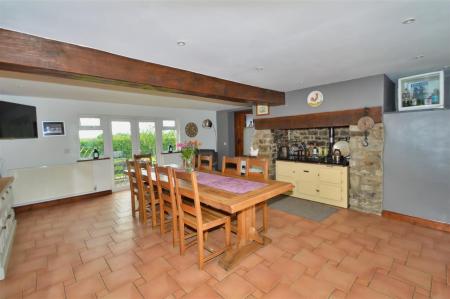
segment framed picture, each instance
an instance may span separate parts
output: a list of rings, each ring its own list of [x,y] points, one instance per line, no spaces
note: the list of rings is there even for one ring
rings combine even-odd
[[[443,71],[429,73],[401,78],[398,81],[398,110],[403,111],[418,110],[440,108],[444,108],[444,75]]]
[[[43,135],[44,137],[55,136],[63,136],[65,135],[65,131],[64,122],[60,121],[43,121],[42,123]]]
[[[265,115],[269,115],[269,105],[267,104],[257,104],[256,107],[256,115],[258,116]]]

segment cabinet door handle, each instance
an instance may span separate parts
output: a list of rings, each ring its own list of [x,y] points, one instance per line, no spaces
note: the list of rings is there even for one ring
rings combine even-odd
[[[319,192],[321,190],[317,189],[316,188],[316,192]]]
[[[6,199],[5,196],[2,196],[1,199],[4,200]]]
[[[308,173],[309,173],[309,170],[303,170],[303,172]]]

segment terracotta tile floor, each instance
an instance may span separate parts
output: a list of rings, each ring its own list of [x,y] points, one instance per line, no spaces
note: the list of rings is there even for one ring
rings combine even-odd
[[[217,259],[206,264],[204,271],[199,271],[196,262],[196,247],[190,248],[182,258],[172,246],[171,233],[161,237],[158,229],[153,229],[148,225],[141,225],[131,216],[128,192],[120,192],[113,195],[82,202],[18,214],[18,225],[7,277],[0,284],[0,298],[181,298],[363,298],[450,298],[450,234],[379,217],[342,209],[321,223],[309,221],[277,210],[270,210],[270,229],[267,235],[273,239],[271,244],[251,255],[232,271],[226,271],[218,266]],[[210,233],[209,241],[218,244],[222,242],[223,232]]]

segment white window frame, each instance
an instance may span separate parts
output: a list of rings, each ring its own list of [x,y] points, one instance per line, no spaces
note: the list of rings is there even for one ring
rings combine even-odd
[[[166,130],[175,129],[176,131],[176,142],[174,150],[175,153],[176,151],[177,153],[178,149],[176,145],[177,143],[181,142],[180,138],[181,138],[180,126],[180,122],[178,119],[174,118],[165,118],[160,121],[161,126],[160,135],[161,135],[160,148],[161,153],[165,154],[169,153],[163,151],[163,145],[162,134],[163,130],[168,129]],[[175,126],[173,127],[167,127],[163,126],[163,121],[175,121]]]
[[[106,127],[107,122],[103,117],[96,115],[82,115],[78,116],[78,147],[78,159],[82,159],[79,152],[81,144],[79,134],[80,130],[94,130],[92,131],[102,130],[103,132],[103,156],[101,157],[108,157],[108,155],[110,146],[107,145],[108,140],[107,135],[107,125]],[[82,126],[81,123],[81,119],[83,118],[95,118],[100,119],[100,125],[98,126]]]

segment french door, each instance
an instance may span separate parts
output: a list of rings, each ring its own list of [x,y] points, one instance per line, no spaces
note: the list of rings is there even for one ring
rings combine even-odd
[[[157,152],[156,123],[155,121],[140,121],[129,119],[120,119],[116,120],[111,120],[112,153],[113,173],[113,189],[116,190],[127,189],[129,184],[128,177],[124,174],[124,170],[127,168],[126,161],[132,159],[134,154],[152,154],[152,161],[156,161]]]
[[[112,156],[114,180],[114,185],[115,189],[121,189],[121,187],[126,187],[128,184],[128,177],[124,174],[124,170],[127,168],[126,161],[132,158],[133,152],[133,147],[131,127],[131,121],[124,121],[111,121],[112,141]]]

